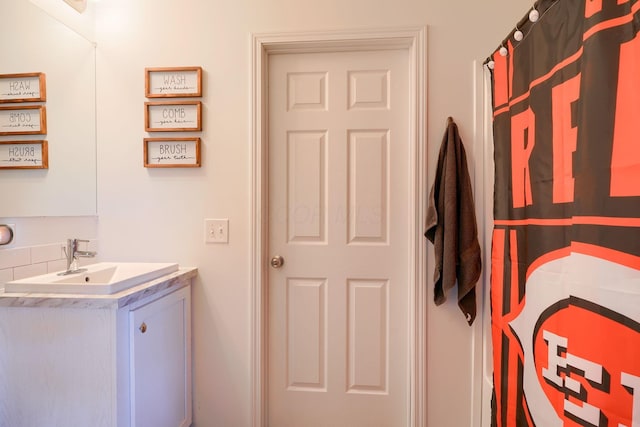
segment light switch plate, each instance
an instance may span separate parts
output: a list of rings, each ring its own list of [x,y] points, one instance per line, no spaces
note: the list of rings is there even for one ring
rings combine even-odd
[[[229,219],[205,219],[205,243],[228,243],[229,239]]]

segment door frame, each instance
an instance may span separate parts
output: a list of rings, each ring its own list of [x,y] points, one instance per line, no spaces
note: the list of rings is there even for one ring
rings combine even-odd
[[[426,27],[411,27],[409,28],[355,31],[254,34],[251,38],[252,47],[251,100],[252,105],[251,130],[251,225],[250,242],[251,258],[250,262],[251,298],[251,360],[250,384],[251,394],[251,427],[265,427],[267,418],[267,366],[268,302],[267,298],[268,268],[268,108],[267,90],[269,54],[293,53],[340,52],[379,49],[408,49],[410,66],[410,173],[409,192],[410,196],[409,241],[409,299],[408,303],[409,343],[407,366],[408,385],[408,427],[425,427],[427,420],[426,312],[427,306],[426,277],[426,244],[423,237],[427,187],[426,112]]]

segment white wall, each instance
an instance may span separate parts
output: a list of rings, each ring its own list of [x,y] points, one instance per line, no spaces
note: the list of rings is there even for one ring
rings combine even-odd
[[[96,37],[98,44],[98,231],[101,259],[160,261],[176,261],[183,265],[200,268],[193,295],[194,359],[194,426],[248,427],[250,423],[250,173],[250,71],[250,33],[414,26],[428,25],[428,118],[429,186],[447,116],[455,117],[467,147],[473,145],[473,61],[488,56],[532,4],[531,0],[385,0],[136,0],[109,0],[96,3]],[[144,82],[144,67],[198,65],[204,67],[203,118],[203,166],[199,169],[145,169],[142,165]],[[442,307],[429,306],[428,323],[428,426],[433,427],[463,427],[480,425],[472,415],[473,335],[452,299]],[[229,245],[207,245],[203,243],[203,218],[230,218]],[[433,300],[432,283],[428,283],[429,299]],[[476,154],[469,147],[471,162]]]

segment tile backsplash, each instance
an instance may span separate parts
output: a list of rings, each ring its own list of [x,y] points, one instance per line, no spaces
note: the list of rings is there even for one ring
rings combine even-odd
[[[6,249],[0,249],[0,288],[3,288],[6,282],[62,270],[66,269],[66,258],[64,252],[65,243],[64,242],[50,244]],[[96,250],[97,240],[91,240],[82,250]],[[87,258],[89,259],[81,258],[79,264],[88,264],[96,262],[96,259]]]

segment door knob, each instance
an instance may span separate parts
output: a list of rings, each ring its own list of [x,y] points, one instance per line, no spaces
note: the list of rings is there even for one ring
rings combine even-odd
[[[284,259],[282,256],[276,255],[271,259],[270,263],[273,268],[278,268],[282,267],[284,263]]]

